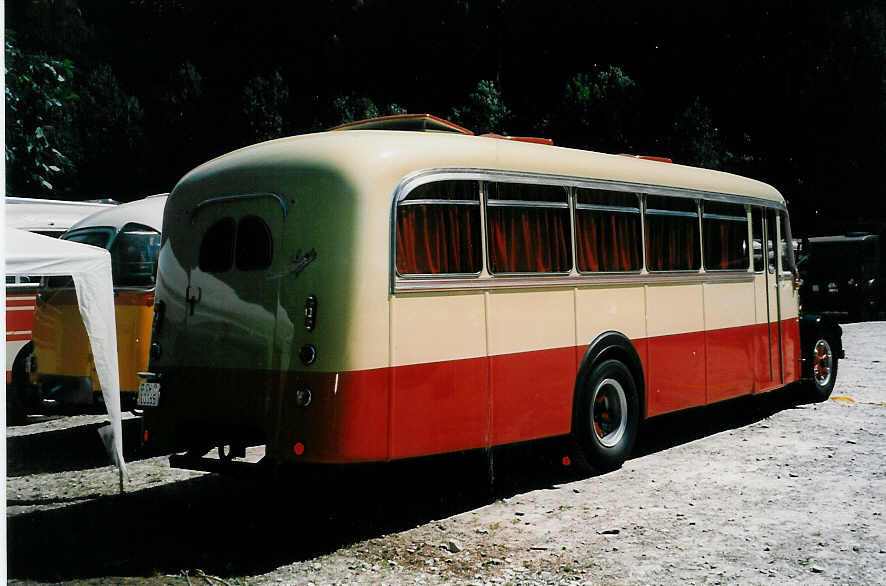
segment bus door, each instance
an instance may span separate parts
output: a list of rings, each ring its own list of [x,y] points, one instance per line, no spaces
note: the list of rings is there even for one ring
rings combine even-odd
[[[766,286],[769,354],[770,362],[770,384],[775,385],[782,384],[784,380],[784,365],[782,349],[782,335],[781,320],[782,310],[781,295],[778,246],[777,211],[767,207],[765,214],[765,224],[766,236],[764,240],[766,264]]]
[[[259,428],[262,419],[276,402],[280,366],[280,354],[276,338],[281,276],[287,271],[283,228],[287,211],[285,200],[271,194],[217,196],[203,201],[190,211],[190,228],[184,248],[191,248],[185,262],[186,280],[183,296],[185,317],[184,339],[176,343],[176,353],[185,352],[191,366],[191,383],[200,387],[199,393],[181,389],[200,403],[192,413],[204,413],[215,422],[246,423]]]
[[[793,256],[793,244],[787,214],[783,211],[771,211],[776,227],[777,282],[778,298],[777,297],[781,383],[786,384],[797,380],[800,376],[800,359],[801,353],[798,316],[799,302],[799,291],[794,282],[796,271]]]

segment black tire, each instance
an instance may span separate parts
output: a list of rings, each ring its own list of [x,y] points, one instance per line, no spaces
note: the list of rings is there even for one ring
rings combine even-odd
[[[619,360],[606,360],[593,368],[590,374],[580,381],[577,387],[573,410],[572,434],[576,449],[575,457],[580,468],[601,472],[617,469],[630,455],[637,438],[640,420],[638,395],[633,377],[627,367]]]
[[[822,402],[829,398],[835,385],[838,369],[838,358],[835,352],[836,347],[832,339],[825,335],[817,335],[813,346],[808,349],[808,356],[812,363],[810,377],[806,382],[806,393],[809,399],[815,402]]]

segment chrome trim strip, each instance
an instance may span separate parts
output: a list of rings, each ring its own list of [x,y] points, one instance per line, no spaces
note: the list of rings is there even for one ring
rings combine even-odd
[[[446,278],[397,281],[395,285],[394,294],[400,293],[462,290],[466,291],[512,289],[529,289],[626,285],[652,285],[753,282],[754,274],[744,271],[739,272],[695,273],[670,273],[652,274],[642,273],[589,275],[585,274],[556,276],[532,276],[494,277],[467,280]]]
[[[480,168],[429,168],[414,172],[404,177],[394,190],[395,202],[403,198],[408,191],[406,187],[413,188],[426,183],[439,180],[477,180],[585,187],[610,191],[637,192],[686,198],[699,198],[715,201],[751,204],[785,210],[785,205],[779,202],[750,196],[685,188],[571,176]]]
[[[563,209],[568,209],[569,205],[567,201],[561,202],[543,202],[533,201],[511,200],[501,200],[487,199],[487,207],[517,207]]]
[[[258,199],[267,198],[275,198],[282,208],[284,219],[288,214],[288,206],[286,201],[282,196],[272,193],[249,193],[247,194],[241,194],[220,196],[207,199],[202,201],[195,206],[191,212],[189,220],[193,221],[197,214],[203,209],[211,205],[233,201]]]
[[[629,213],[640,214],[640,207],[624,207],[590,204],[577,204],[575,206],[577,210],[584,210],[599,211],[619,213]]]
[[[662,210],[650,208],[647,208],[646,213],[649,216],[666,216],[679,217],[698,218],[698,212],[681,211],[671,210]]]
[[[414,200],[403,200],[399,202],[399,206],[418,205],[442,205],[446,204],[459,205],[478,205],[480,204],[479,200],[461,200],[439,199],[416,199]]]

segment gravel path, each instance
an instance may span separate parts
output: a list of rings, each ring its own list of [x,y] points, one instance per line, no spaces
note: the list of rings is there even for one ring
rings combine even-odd
[[[376,584],[380,583],[551,584],[882,584],[886,575],[886,321],[844,325],[847,359],[841,362],[833,399],[821,404],[803,404],[792,389],[658,418],[646,424],[636,455],[615,473],[582,478],[559,465],[560,450],[557,442],[499,450],[495,455],[496,484],[491,491],[485,480],[486,461],[482,454],[459,455],[345,470],[333,475],[323,470],[306,470],[293,477],[228,477],[170,469],[165,457],[133,458],[125,495],[116,494],[116,472],[107,465],[95,429],[103,417],[33,418],[29,425],[7,430],[8,461],[7,498],[9,575],[12,583],[48,581],[82,584],[222,584]],[[126,420],[127,440],[138,434],[138,419]]]

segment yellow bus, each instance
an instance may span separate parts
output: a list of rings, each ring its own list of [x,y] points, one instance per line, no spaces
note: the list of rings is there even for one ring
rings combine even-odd
[[[819,399],[831,392],[842,352],[839,327],[816,319],[800,325],[790,228],[784,199],[773,187],[752,179],[655,160],[559,148],[535,139],[480,136],[428,115],[407,115],[352,124],[341,130],[281,139],[245,148],[207,162],[184,176],[171,193],[162,233],[152,356],[138,399],[145,408],[145,442],[189,453],[177,465],[199,467],[198,456],[216,446],[226,459],[243,454],[246,445],[265,444],[267,461],[338,463],[390,460],[502,445],[555,436],[572,436],[578,461],[602,470],[618,466],[630,454],[643,418],[779,388],[806,376]]]
[[[107,249],[111,253],[114,290],[121,397],[124,405],[133,409],[139,380],[136,373],[145,369],[147,364],[153,311],[157,256],[160,244],[160,231],[167,194],[161,194],[118,206],[93,214],[73,225],[61,238]],[[50,277],[41,280],[34,319],[33,336],[35,363],[31,374],[35,377],[40,398],[71,404],[90,404],[102,396],[87,335],[79,311],[72,280],[68,277]]]

